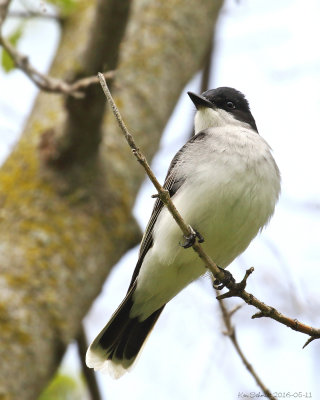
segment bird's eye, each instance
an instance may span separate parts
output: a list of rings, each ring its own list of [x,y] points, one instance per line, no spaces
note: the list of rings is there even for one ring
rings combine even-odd
[[[231,101],[227,101],[227,103],[226,104],[229,109],[235,109],[236,108],[234,103]]]

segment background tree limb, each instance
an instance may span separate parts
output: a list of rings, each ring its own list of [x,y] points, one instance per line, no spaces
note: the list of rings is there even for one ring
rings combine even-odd
[[[0,327],[2,334],[0,352],[2,363],[0,378],[0,394],[12,398],[35,399],[47,383],[56,369],[67,344],[78,335],[81,320],[99,291],[110,270],[124,252],[138,241],[139,231],[131,213],[133,202],[143,177],[142,171],[125,149],[125,144],[115,133],[115,122],[111,119],[100,119],[103,97],[93,96],[88,108],[81,108],[89,121],[97,113],[101,125],[78,124],[70,115],[73,104],[65,107],[65,98],[40,93],[18,144],[0,171],[0,198],[1,210],[0,241],[1,245],[0,260],[1,275],[0,286]],[[133,5],[125,38],[121,43],[120,61],[116,76],[115,100],[125,109],[125,117],[150,159],[157,149],[161,133],[182,89],[189,79],[201,66],[212,36],[212,31],[221,3],[204,0],[197,2],[181,0],[166,2],[136,0]],[[81,2],[79,8],[64,24],[61,40],[50,74],[67,81],[70,76],[80,76],[85,70],[87,49],[91,28],[95,21],[97,2]],[[74,145],[76,141],[89,140],[90,134],[96,144],[91,147],[90,157],[81,157],[81,150]],[[67,148],[71,156],[63,162],[54,162]],[[100,18],[106,27],[98,32],[108,31],[108,19]],[[77,130],[68,132],[67,126],[77,126]]]
[[[231,318],[232,314],[240,307],[238,307],[234,310],[229,311],[225,303],[225,300],[221,299],[219,301],[219,306],[221,311],[222,317],[226,330],[225,335],[228,336],[240,358],[246,368],[252,376],[256,383],[258,387],[260,387],[263,392],[267,398],[271,400],[275,400],[275,398],[270,391],[265,385],[260,377],[250,362],[249,362],[241,348],[237,338],[235,328],[232,323]],[[217,296],[219,294],[218,290],[214,289]]]

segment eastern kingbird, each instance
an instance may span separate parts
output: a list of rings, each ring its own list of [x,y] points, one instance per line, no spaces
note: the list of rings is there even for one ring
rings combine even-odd
[[[223,268],[227,267],[234,259],[246,249],[251,241],[268,222],[273,213],[280,191],[280,174],[268,144],[259,134],[247,101],[242,93],[230,87],[222,87],[199,94],[187,92],[196,108],[194,124],[195,134],[177,153],[171,162],[164,185],[185,222],[191,226],[201,239],[204,238],[203,248],[216,264]],[[107,324],[89,347],[86,357],[86,362],[89,367],[105,372],[109,372],[115,377],[119,377],[132,366],[146,339],[160,315],[165,305],[179,292],[190,283],[205,273],[206,269],[199,257],[192,249],[181,246],[182,232],[162,202],[157,198],[140,247],[139,257],[126,296]]]

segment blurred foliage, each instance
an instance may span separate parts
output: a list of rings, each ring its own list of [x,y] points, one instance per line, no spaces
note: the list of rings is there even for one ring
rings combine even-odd
[[[58,8],[60,12],[61,16],[66,16],[73,12],[76,6],[77,6],[78,0],[47,0],[48,3],[52,4]]]
[[[42,393],[38,399],[39,400],[77,400],[81,399],[82,386],[79,381],[68,375],[57,373],[53,379],[47,387]]]
[[[2,49],[1,56],[1,65],[5,72],[10,72],[15,66],[14,62],[10,55],[9,55],[5,49]],[[24,26],[24,23],[21,23],[7,38],[7,39],[10,43],[12,46],[16,47],[22,35]]]

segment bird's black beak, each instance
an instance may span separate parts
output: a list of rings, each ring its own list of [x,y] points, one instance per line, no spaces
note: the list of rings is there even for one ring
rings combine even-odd
[[[200,95],[198,95],[192,92],[188,92],[188,94],[190,98],[194,104],[197,109],[201,108],[199,107],[213,108],[214,106],[214,104],[212,103],[204,97]]]

